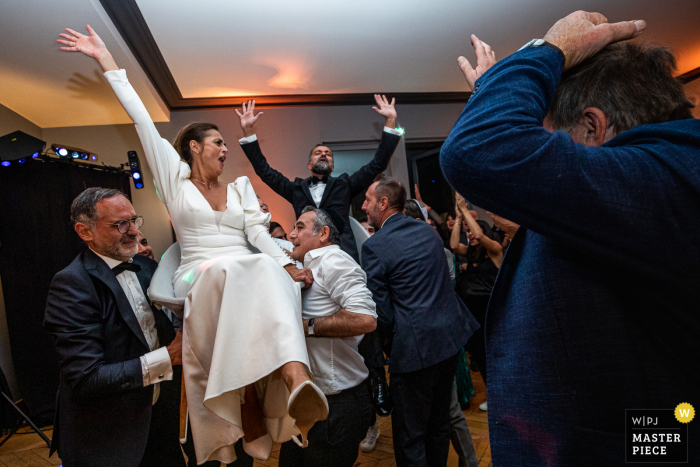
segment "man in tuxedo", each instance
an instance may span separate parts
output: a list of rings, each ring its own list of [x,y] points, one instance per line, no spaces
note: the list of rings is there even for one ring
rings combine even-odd
[[[166,315],[151,305],[146,293],[157,263],[138,254],[137,233],[144,219],[136,215],[130,201],[118,189],[88,188],[75,199],[71,208],[71,219],[75,230],[88,247],[67,267],[55,275],[49,291],[43,327],[51,337],[59,359],[60,382],[52,449],[57,451],[66,467],[107,465],[128,467],[174,465],[185,465],[178,441],[178,397],[161,397],[168,393],[179,393],[179,387],[173,387],[173,365],[181,365],[182,334],[176,333]]]
[[[260,148],[253,126],[262,113],[254,114],[254,101],[249,101],[248,105],[243,104],[243,113],[236,110],[245,136],[239,142],[256,173],[269,187],[292,204],[297,218],[301,215],[303,208],[309,205],[335,212],[344,220],[344,226],[337,226],[342,229],[341,249],[349,254],[359,263],[356,244],[349,221],[350,204],[353,198],[367,189],[377,175],[385,171],[403,133],[395,128],[397,115],[394,106],[394,99],[389,103],[385,96],[374,95],[378,106],[373,108],[385,118],[385,125],[380,143],[373,160],[352,175],[342,174],[337,177],[332,177],[334,163],[332,151],[327,147],[320,144],[313,148],[310,152],[307,166],[311,175],[304,179],[296,177],[293,182],[277,171],[270,167]]]
[[[601,14],[578,11],[558,21],[543,38],[531,41],[523,48],[497,64],[489,47],[472,35],[479,62],[476,70],[461,56],[460,64],[474,93],[441,150],[441,164],[448,181],[471,201],[522,226],[511,241],[492,294],[486,321],[489,427],[493,466],[605,466],[636,462],[700,462],[697,416],[688,426],[688,448],[656,458],[626,456],[626,425],[632,426],[625,409],[648,409],[650,414],[670,413],[682,402],[700,406],[700,372],[698,364],[700,324],[700,236],[700,122],[693,118],[681,83],[675,77],[675,59],[667,49],[646,46],[635,41],[614,43],[638,36],[647,24],[640,20],[609,24]]]
[[[445,466],[448,456],[451,426],[450,411],[458,352],[479,326],[453,289],[442,241],[436,231],[426,223],[404,216],[406,190],[398,180],[385,178],[369,186],[363,208],[377,232],[362,245],[362,257],[369,287],[377,307],[378,325],[382,335],[391,337],[391,350],[389,368],[394,409],[392,420],[394,447],[398,466]]]
[[[350,205],[353,198],[368,188],[377,175],[385,171],[403,133],[395,128],[397,115],[394,106],[395,100],[388,101],[385,96],[375,95],[377,106],[372,108],[385,118],[385,125],[379,146],[373,160],[351,175],[343,174],[338,177],[331,177],[334,167],[333,154],[329,148],[319,144],[310,151],[307,167],[312,175],[304,179],[296,177],[293,182],[279,172],[270,167],[262,153],[253,126],[262,113],[254,114],[254,100],[243,105],[242,112],[236,110],[245,136],[239,141],[243,150],[250,161],[257,175],[273,190],[292,204],[297,218],[301,215],[303,208],[309,205],[335,212],[344,224],[336,227],[342,232],[341,249],[359,263],[359,259],[355,240],[349,220]],[[377,333],[373,332],[366,335],[360,346],[360,350],[370,370],[373,387],[375,409],[380,416],[388,416],[391,412],[391,404],[383,367],[385,363]]]

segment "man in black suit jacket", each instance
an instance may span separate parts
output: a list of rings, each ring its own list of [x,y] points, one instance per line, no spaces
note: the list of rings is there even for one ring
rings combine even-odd
[[[392,337],[389,369],[391,376],[391,389],[395,407],[392,426],[397,466],[444,466],[447,461],[450,437],[450,406],[457,361],[457,353],[479,326],[452,287],[442,241],[436,231],[427,223],[408,218],[403,213],[406,196],[405,188],[397,180],[383,179],[371,185],[367,192],[363,207],[377,232],[363,244],[362,255],[369,288],[377,305],[378,323],[383,335]]]
[[[172,384],[172,365],[181,365],[181,333],[176,335],[168,318],[148,302],[146,292],[157,263],[136,254],[138,250],[137,233],[143,219],[136,216],[132,205],[120,191],[111,189],[89,188],[74,200],[71,211],[73,227],[89,247],[68,266],[54,276],[48,296],[44,326],[52,338],[59,360],[61,374],[52,450],[57,450],[65,466],[138,466],[185,465],[178,441],[177,404],[165,402],[158,404],[162,385]]]
[[[378,106],[372,108],[387,119],[379,146],[373,160],[352,175],[343,174],[338,177],[331,177],[334,167],[333,154],[329,148],[319,144],[310,151],[308,166],[312,176],[304,179],[296,177],[293,182],[279,172],[270,167],[262,153],[253,129],[254,124],[262,113],[254,114],[254,101],[249,101],[248,105],[243,104],[243,113],[238,112],[245,137],[240,140],[241,146],[258,176],[273,190],[292,204],[297,219],[305,207],[310,205],[329,211],[335,211],[344,221],[344,226],[337,226],[342,233],[341,249],[352,256],[359,263],[358,253],[349,220],[350,204],[353,198],[364,191],[374,181],[375,177],[386,169],[401,137],[401,132],[395,128],[397,115],[394,106],[394,99],[389,103],[385,96],[374,95]]]

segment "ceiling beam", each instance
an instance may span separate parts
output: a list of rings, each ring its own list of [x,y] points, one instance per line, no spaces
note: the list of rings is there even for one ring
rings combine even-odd
[[[698,67],[683,74],[678,76],[678,79],[682,82],[680,83],[686,84],[696,79],[700,78],[700,67]]]

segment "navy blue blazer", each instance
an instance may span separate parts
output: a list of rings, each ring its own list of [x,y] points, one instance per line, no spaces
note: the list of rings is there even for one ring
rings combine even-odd
[[[622,133],[601,147],[585,147],[560,130],[552,133],[542,127],[562,71],[563,59],[557,51],[543,47],[523,49],[497,64],[478,80],[476,89],[441,150],[441,164],[448,181],[471,202],[522,225],[509,247],[492,295],[485,324],[488,367],[489,434],[494,466],[582,466],[623,465],[625,460],[625,408],[672,409],[682,402],[700,406],[700,248],[700,121],[692,119],[639,126]],[[691,441],[700,427],[697,417],[690,425],[690,462],[700,463],[700,440]]]
[[[43,327],[51,337],[59,359],[60,371],[60,382],[53,437],[52,450],[57,450],[65,466],[114,466],[135,467],[139,465],[145,452],[151,419],[153,384],[144,388],[140,358],[150,350],[131,306],[114,274],[103,260],[87,248],[67,267],[55,275],[49,290]],[[170,344],[175,335],[172,325],[164,313],[152,307],[161,346]],[[145,294],[157,264],[154,260],[136,255],[132,261],[143,268],[136,275]]]
[[[362,193],[372,184],[376,176],[385,171],[401,137],[382,130],[382,136],[374,159],[351,175],[343,174],[337,177],[328,176],[328,181],[321,200],[319,208],[336,212],[345,222],[341,239],[341,249],[352,256],[359,263],[356,242],[353,235],[349,218],[350,206],[353,198]],[[270,167],[262,153],[259,145],[257,141],[240,145],[252,165],[257,175],[273,190],[292,204],[297,218],[301,215],[303,209],[307,206],[317,207],[309,190],[309,184],[311,177],[304,179],[296,177],[293,182],[279,172]]]
[[[367,274],[367,283],[377,307],[379,328],[394,333],[389,368],[390,373],[406,373],[429,367],[455,355],[479,326],[452,286],[442,240],[434,229],[428,224],[398,213],[388,218],[379,230],[362,245],[363,268]]]

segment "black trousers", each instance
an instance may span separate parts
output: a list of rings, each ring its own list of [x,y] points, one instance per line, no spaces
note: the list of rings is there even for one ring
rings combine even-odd
[[[381,368],[383,374],[383,368],[386,363],[383,353],[383,348],[381,338],[377,329],[375,331],[365,334],[363,338],[358,345],[358,353],[363,357],[366,367],[371,370],[376,368],[377,369]]]
[[[479,371],[483,379],[485,384],[487,384],[486,350],[485,341],[485,322],[490,295],[474,295],[466,294],[461,297],[473,316],[481,326],[476,330],[467,343],[465,347],[469,352],[472,358],[479,367]]]
[[[432,366],[409,373],[391,373],[391,388],[394,405],[392,416],[392,425],[395,456],[398,467],[411,466],[445,467],[447,461],[449,449],[451,425],[450,408],[458,357],[456,355]]]
[[[308,448],[300,448],[293,440],[282,444],[279,461],[279,467],[352,467],[359,454],[359,444],[365,437],[374,411],[371,400],[368,380],[355,387],[336,394],[326,396],[329,404],[329,414],[327,419],[316,423],[308,433]]]
[[[160,394],[156,404],[152,408],[152,415],[150,429],[145,453],[140,465],[142,467],[185,466],[185,461],[179,442],[179,415],[181,384],[181,367],[173,367],[175,378],[171,381],[160,382]]]

